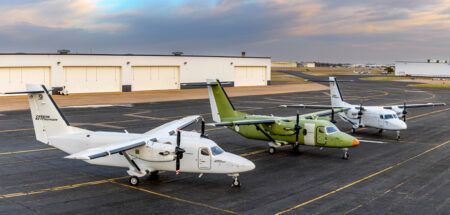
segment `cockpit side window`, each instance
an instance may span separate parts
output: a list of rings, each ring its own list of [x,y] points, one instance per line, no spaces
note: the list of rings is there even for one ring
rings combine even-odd
[[[205,156],[209,156],[210,154],[208,149],[206,148],[202,148],[201,150],[201,154]]]
[[[380,115],[380,119],[384,119],[383,115]]]
[[[387,114],[385,115],[384,116],[385,119],[390,119],[394,118],[393,115],[389,114]]]
[[[320,133],[324,133],[324,128],[323,127],[319,127],[319,129],[318,129]]]
[[[212,148],[211,146],[211,151],[214,156],[221,154],[225,151],[218,146],[213,146]]]

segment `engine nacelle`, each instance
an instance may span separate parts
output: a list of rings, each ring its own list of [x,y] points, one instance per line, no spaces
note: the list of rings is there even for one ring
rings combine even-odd
[[[269,132],[269,134],[280,135],[291,135],[295,133],[294,126],[295,126],[295,122],[288,122],[280,121],[273,124],[267,126],[267,128]],[[288,128],[290,129],[285,129]]]
[[[135,150],[135,154],[142,159],[149,161],[161,162],[168,161],[173,161],[175,158],[175,146],[173,145],[169,142],[164,143],[158,142],[151,142],[146,145]]]
[[[359,110],[355,108],[351,108],[351,109],[346,112],[348,113],[346,113],[349,118],[353,119],[357,119],[358,117]]]
[[[398,117],[402,117],[403,115],[403,110],[404,112],[403,108],[399,108],[398,106],[392,106],[392,111],[394,111],[397,115]]]

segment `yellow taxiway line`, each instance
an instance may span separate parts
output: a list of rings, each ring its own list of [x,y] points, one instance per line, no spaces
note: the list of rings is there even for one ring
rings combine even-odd
[[[207,208],[223,212],[231,214],[236,214],[238,213],[228,210],[201,203],[183,199],[165,194],[160,193],[156,192],[146,189],[139,187],[129,185],[121,183],[114,181],[110,181],[108,182],[112,183],[128,188],[140,191],[154,195],[172,200],[173,200],[190,204]]]
[[[38,190],[26,192],[20,192],[8,194],[0,194],[0,199],[14,198],[15,197],[26,196],[44,193],[55,191],[67,190],[86,186],[102,184],[111,182],[111,181],[128,177],[129,176],[123,176],[125,177],[120,177],[108,179],[93,181],[74,184],[69,185],[46,188]]]
[[[437,145],[421,153],[409,158],[405,160],[394,164],[390,166],[373,173],[364,177],[349,183],[339,188],[324,194],[309,200],[294,206],[288,209],[276,213],[276,215],[279,215],[287,213],[305,206],[317,201],[325,198],[339,192],[355,185],[361,183],[381,174],[388,171],[400,166],[412,160],[422,156],[428,153],[444,146],[450,143],[450,139],[445,142]]]
[[[0,153],[0,155],[8,155],[15,154],[26,153],[33,152],[44,151],[55,150],[56,148],[49,147],[49,148],[34,149],[30,150],[12,151],[14,152],[4,152]]]

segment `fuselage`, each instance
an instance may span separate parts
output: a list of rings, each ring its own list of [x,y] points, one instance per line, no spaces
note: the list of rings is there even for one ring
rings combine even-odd
[[[127,151],[130,156],[142,170],[153,171],[161,170],[164,171],[175,171],[175,158],[176,136],[168,136],[156,140],[152,137],[144,134],[138,134],[114,132],[96,132],[83,130],[83,131],[57,136],[49,137],[50,144],[70,154],[91,148],[100,147],[105,145],[141,139],[146,142],[146,145]],[[180,172],[207,173],[220,173],[229,174],[249,171],[255,168],[255,165],[249,160],[237,155],[223,151],[216,143],[209,139],[201,137],[199,133],[183,131],[181,137],[181,142],[180,147],[185,150],[183,157],[180,161]],[[129,163],[121,154],[114,154],[108,156],[86,161],[91,164],[121,167],[129,167]]]
[[[360,121],[358,117],[359,106],[355,105],[352,105],[350,110],[344,112],[338,113],[342,118],[347,121],[351,121],[354,127],[370,127],[377,128],[385,130],[405,130],[407,127],[406,123],[400,119],[401,115],[399,116],[397,112],[377,106],[364,106],[364,110]]]
[[[359,141],[355,138],[343,132],[339,131],[337,127],[329,121],[317,119],[315,120],[301,118],[299,123],[301,128],[298,135],[298,143],[305,145],[322,147],[345,148],[351,147],[359,145]],[[249,125],[231,126],[227,127],[247,138],[268,141],[272,140],[267,135],[277,141],[291,143],[296,143],[296,137],[295,128],[296,121],[296,117],[279,117],[255,115],[246,115],[244,119],[252,119],[256,120],[269,119],[274,119],[275,117],[276,122],[272,124],[258,125]],[[238,118],[226,118],[222,121],[229,121],[244,120],[240,117]]]

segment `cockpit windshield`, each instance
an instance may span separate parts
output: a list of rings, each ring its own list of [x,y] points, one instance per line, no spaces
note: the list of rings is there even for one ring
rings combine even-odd
[[[384,119],[391,119],[395,118],[394,115],[390,114],[386,114],[385,116],[384,114]]]
[[[218,155],[223,153],[225,151],[218,146],[214,146],[212,147],[211,148],[212,154],[214,155]]]
[[[335,127],[333,127],[329,126],[331,127],[326,127],[326,132],[329,134],[333,133],[338,131],[339,130]]]

